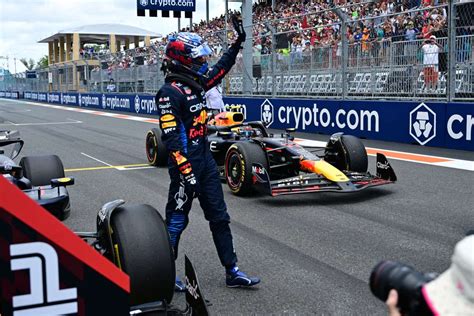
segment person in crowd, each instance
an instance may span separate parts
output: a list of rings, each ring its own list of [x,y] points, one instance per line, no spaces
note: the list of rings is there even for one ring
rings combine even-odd
[[[420,49],[422,50],[423,54],[423,72],[424,78],[425,88],[429,92],[434,92],[437,86],[438,82],[438,75],[439,53],[443,49],[441,45],[437,43],[435,35],[431,35],[429,40],[426,41]]]
[[[438,277],[432,281],[424,285],[422,289],[422,294],[425,301],[433,314],[433,315],[446,316],[453,315],[451,316],[474,315],[474,234],[464,238],[456,244],[451,260],[451,264],[449,268]],[[398,294],[396,290],[392,289],[389,293],[386,303],[389,316],[402,316],[397,307],[398,299]]]
[[[220,112],[224,111],[225,107],[225,106],[222,95],[222,88],[219,86],[221,85],[217,85],[205,92],[205,94],[207,107],[213,112]]]
[[[116,87],[115,82],[113,78],[110,78],[109,82],[106,88],[107,90],[107,92],[116,92]]]
[[[419,33],[418,29],[415,28],[414,22],[410,20],[407,24],[405,32],[405,41],[404,46],[405,50],[404,51],[404,55],[406,59],[406,64],[413,64],[416,58],[417,46],[416,40]]]
[[[225,75],[234,64],[238,53],[246,37],[242,24],[234,20],[237,35],[237,39],[209,71],[207,59],[212,53],[210,47],[196,33],[178,33],[176,37],[169,37],[162,68],[166,72],[165,82],[156,95],[162,137],[169,155],[168,169],[171,180],[166,208],[166,221],[175,258],[178,256],[178,246],[181,235],[188,224],[190,211],[194,197],[198,198],[206,219],[208,222],[221,264],[225,267],[226,283],[227,287],[249,287],[260,283],[260,279],[248,276],[239,270],[230,227],[230,218],[224,198],[216,163],[210,151],[206,135],[207,114],[204,93],[219,84]],[[175,289],[179,291],[186,290],[182,282],[177,278]]]

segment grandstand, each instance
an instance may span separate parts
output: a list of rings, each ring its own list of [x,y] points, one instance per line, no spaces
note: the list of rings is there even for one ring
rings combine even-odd
[[[273,1],[260,1],[253,6],[253,60],[254,66],[252,95],[279,97],[309,97],[328,98],[474,100],[474,58],[472,52],[474,45],[474,28],[473,23],[474,3],[455,0],[452,9],[446,0],[396,0],[349,2],[342,0],[331,1],[307,0]],[[117,86],[116,92],[156,93],[163,79],[159,70],[166,37],[144,46],[120,51],[105,49],[89,53],[81,73],[89,80],[82,82],[81,89],[105,92],[107,84],[112,78]],[[234,36],[231,25],[225,21],[225,14],[206,22],[202,21],[194,25],[194,31],[202,35],[214,49],[213,59],[217,60]],[[239,55],[236,65],[225,81],[225,92],[229,95],[243,95],[242,89],[245,78],[242,59]],[[60,91],[65,88],[60,85],[51,89]],[[425,75],[428,68],[433,70],[434,74]],[[426,41],[435,38],[428,48]]]
[[[48,87],[43,86],[44,91],[87,91],[89,87],[88,83],[91,71],[103,68],[107,69],[109,65],[114,63],[114,59],[103,60],[105,58],[116,55],[129,50],[132,43],[135,49],[140,49],[139,42],[144,42],[145,47],[150,47],[150,39],[160,37],[162,35],[135,27],[117,24],[101,24],[97,25],[88,25],[60,31],[57,33],[39,41],[39,43],[48,43],[48,65],[50,66],[41,73],[42,79],[48,79]],[[53,74],[51,79],[46,76],[49,73]]]

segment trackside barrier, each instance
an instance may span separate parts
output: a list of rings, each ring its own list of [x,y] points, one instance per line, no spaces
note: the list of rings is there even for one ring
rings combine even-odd
[[[157,108],[155,102],[154,96],[133,94],[111,94],[89,93],[52,93],[30,92],[24,92],[24,99],[50,103],[75,106],[98,109],[111,110],[123,112],[130,112],[140,114],[152,114],[157,115]]]
[[[240,98],[224,98],[225,104],[229,106],[240,105],[245,115],[247,120],[261,120],[271,128],[282,129],[293,127],[302,132],[330,134],[337,132],[342,132],[364,138],[424,145],[474,151],[474,103],[448,103],[436,102],[368,101],[328,100],[288,99]]]
[[[229,98],[225,97],[224,101],[227,106],[239,105],[247,120],[261,120],[271,128],[282,129],[289,127],[293,127],[302,132],[329,134],[337,132],[342,132],[364,138],[415,144],[464,150],[474,151],[474,104],[468,103],[381,101],[316,100],[299,99]],[[117,94],[75,93],[50,93],[24,92],[24,98],[30,100],[88,108],[103,109],[141,114],[157,115],[157,107],[153,96],[135,94],[131,95]]]
[[[0,98],[17,99],[21,98],[20,97],[20,93],[19,92],[5,91],[0,91]]]

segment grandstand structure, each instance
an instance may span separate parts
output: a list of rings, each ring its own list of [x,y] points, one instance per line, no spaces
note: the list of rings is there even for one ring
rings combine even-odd
[[[45,91],[88,91],[89,85],[90,73],[92,69],[107,68],[100,57],[106,54],[116,54],[130,49],[131,47],[138,48],[142,41],[145,46],[150,46],[150,39],[162,37],[161,34],[156,33],[132,26],[117,24],[97,24],[95,25],[89,25],[63,30],[39,41],[39,43],[48,43],[48,68],[40,71],[40,76],[38,89]]]
[[[224,81],[224,91],[228,96],[300,97],[342,99],[407,99],[452,101],[457,100],[474,101],[474,2],[463,0],[422,0],[404,1],[392,0],[355,2],[343,0],[326,1],[306,0],[284,1],[258,1],[253,8],[252,30],[253,56],[253,74],[248,74],[242,56],[238,56],[236,64]],[[107,92],[108,83],[113,80],[116,87],[114,92],[155,94],[164,79],[160,69],[166,37],[145,46],[117,52],[113,44],[107,49],[92,54],[75,62],[80,68],[77,78],[86,79],[78,82],[79,89],[94,92]],[[231,24],[224,19],[235,12],[229,12],[206,22],[202,21],[193,26],[193,31],[202,35],[214,50],[211,63],[219,58],[234,36]],[[39,83],[44,82],[44,77],[33,81],[21,81],[16,90],[42,90]],[[59,72],[61,61],[57,67],[55,49],[50,56],[54,62],[47,71],[55,75]],[[72,86],[59,84],[48,87],[54,91],[70,91]],[[244,86],[253,87],[244,94]],[[47,39],[53,42],[59,38],[54,36]]]

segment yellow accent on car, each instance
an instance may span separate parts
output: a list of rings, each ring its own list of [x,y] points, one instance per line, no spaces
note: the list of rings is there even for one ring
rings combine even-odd
[[[118,244],[114,244],[114,251],[115,249],[114,253],[116,258],[116,262],[119,269],[123,271],[120,259]]]
[[[335,167],[324,160],[316,161],[302,160],[300,164],[302,170],[315,173],[322,175],[326,178],[331,181],[338,182],[345,182],[349,181],[346,175],[341,171]]]
[[[58,178],[57,181],[63,183],[65,183],[71,181],[71,178],[67,177],[63,177],[65,178]]]

